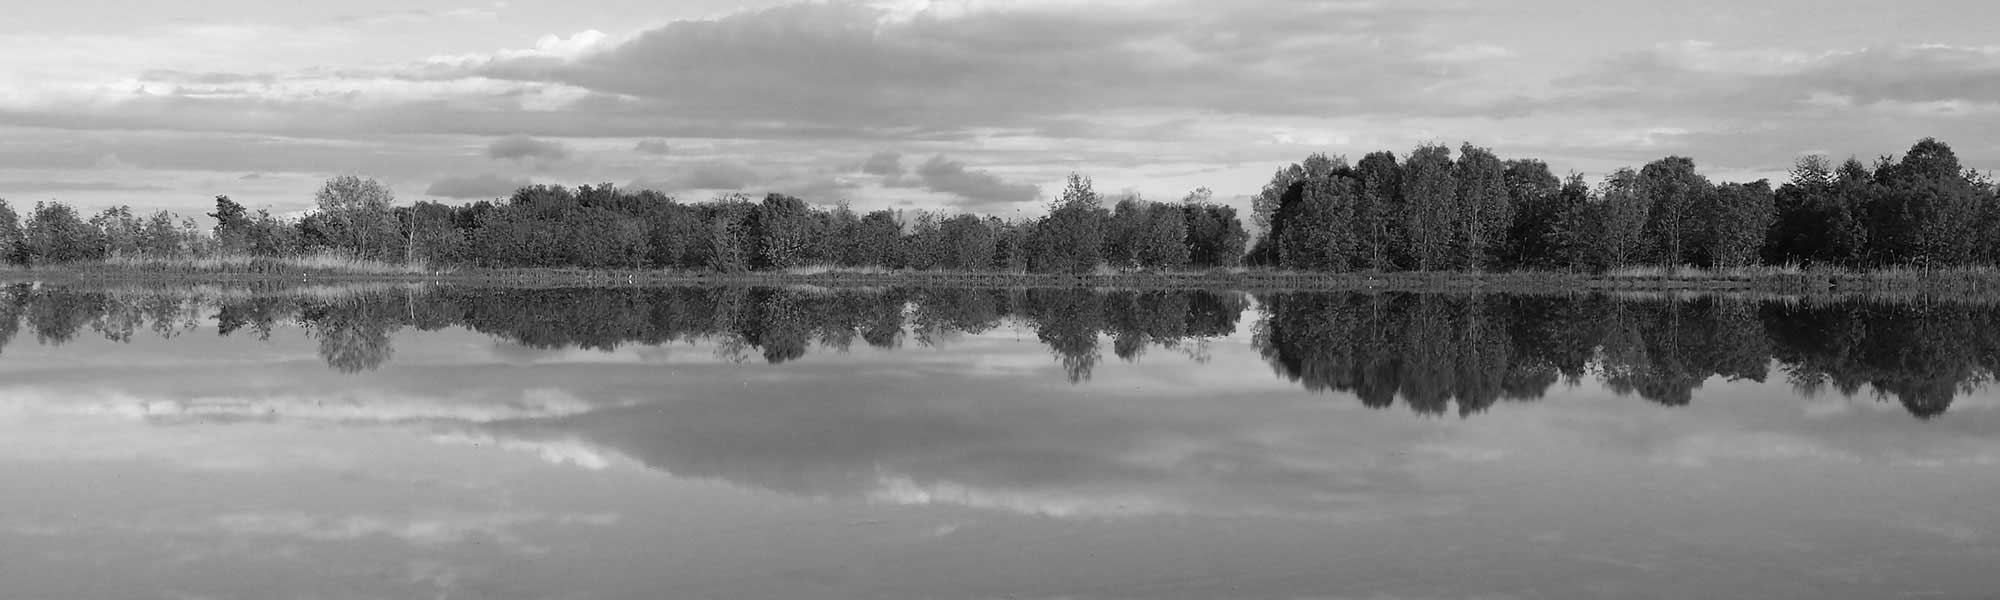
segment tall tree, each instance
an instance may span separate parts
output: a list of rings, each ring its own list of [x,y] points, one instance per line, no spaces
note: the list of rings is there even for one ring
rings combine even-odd
[[[22,227],[20,217],[6,200],[0,198],[0,248],[10,247],[14,242],[22,240]]]
[[[1486,268],[1496,263],[1499,256],[1505,253],[1503,241],[1506,232],[1512,224],[1512,209],[1506,184],[1504,163],[1489,150],[1466,143],[1461,146],[1459,159],[1453,164],[1452,176],[1456,185],[1457,199],[1455,207],[1457,226],[1453,231],[1453,263],[1455,268],[1475,270]]]
[[[1581,174],[1571,173],[1557,193],[1554,212],[1555,222],[1544,234],[1543,244],[1547,249],[1548,261],[1544,266],[1573,269],[1602,267],[1598,240],[1603,231],[1602,226],[1606,212]]]
[[[224,195],[215,196],[216,211],[207,215],[215,219],[217,223],[213,229],[213,236],[220,251],[224,253],[236,253],[246,251],[249,245],[249,238],[252,225],[247,209]]]
[[[1401,188],[1402,170],[1394,153],[1381,150],[1364,156],[1355,168],[1360,187],[1356,202],[1354,218],[1357,246],[1356,253],[1363,267],[1378,271],[1386,271],[1393,268],[1395,259],[1403,245],[1402,230],[1402,197]]]
[[[139,254],[139,244],[143,225],[138,217],[133,214],[129,206],[116,206],[104,210],[91,218],[88,225],[98,233],[97,240],[103,245],[102,252],[104,256],[134,256]]]
[[[1450,149],[1441,145],[1424,145],[1414,150],[1402,169],[1403,211],[1403,227],[1406,237],[1411,266],[1419,272],[1453,267],[1451,244],[1453,233],[1459,226],[1460,213],[1455,210],[1457,189]]]
[[[1289,269],[1328,271],[1344,271],[1350,268],[1355,258],[1356,240],[1351,226],[1358,185],[1354,179],[1342,175],[1308,179],[1295,183],[1284,199],[1278,217],[1285,224],[1277,241],[1279,265]]]
[[[1505,171],[1506,186],[1509,200],[1513,207],[1513,221],[1506,236],[1504,256],[1501,265],[1507,267],[1551,267],[1556,265],[1557,259],[1549,242],[1554,238],[1551,234],[1565,209],[1561,192],[1563,184],[1542,161],[1529,159],[1507,161]]]
[[[1190,264],[1199,267],[1220,267],[1235,266],[1244,254],[1248,237],[1233,207],[1212,203],[1212,193],[1201,187],[1185,197],[1181,207],[1185,214]]]
[[[775,193],[766,196],[757,208],[753,224],[758,251],[753,267],[763,269],[783,269],[807,265],[822,259],[810,251],[825,234],[820,228],[810,206],[799,198]]]
[[[58,263],[101,259],[105,254],[100,232],[82,220],[74,208],[59,202],[38,202],[26,226],[25,237],[34,261],[38,263]]]
[[[1073,173],[1069,176],[1064,193],[1051,205],[1049,213],[1038,223],[1031,249],[1030,269],[1039,272],[1089,273],[1102,263],[1101,251],[1103,244],[1106,215],[1088,177]]]
[[[1127,194],[1116,202],[1112,210],[1110,219],[1105,222],[1104,260],[1110,265],[1119,268],[1128,268],[1139,264],[1141,247],[1150,227],[1148,212],[1148,203],[1135,194]]]
[[[1719,187],[1713,194],[1714,200],[1704,215],[1704,244],[1707,264],[1716,268],[1734,268],[1756,264],[1775,215],[1775,202],[1774,195],[1767,181],[1760,180],[1750,184],[1728,183]]]
[[[1623,168],[1609,175],[1601,185],[1599,190],[1600,218],[1592,225],[1598,229],[1593,235],[1596,239],[1595,250],[1601,257],[1603,267],[1615,269],[1632,265],[1641,259],[1645,252],[1644,235],[1653,203],[1640,191],[1640,173],[1629,168]]]
[[[1161,204],[1153,204],[1147,208],[1148,218],[1147,229],[1140,245],[1139,262],[1149,268],[1165,270],[1173,270],[1186,267],[1190,259],[1188,243],[1188,229],[1184,214],[1180,207]]]
[[[347,233],[348,239],[342,241],[343,248],[361,257],[377,257],[389,246],[394,224],[389,210],[395,199],[393,192],[386,186],[375,180],[351,175],[341,175],[328,180],[314,196],[318,209]]]
[[[1650,205],[1645,226],[1648,248],[1646,253],[1659,263],[1671,267],[1691,262],[1689,241],[1699,231],[1698,219],[1707,204],[1713,201],[1714,186],[1697,172],[1693,159],[1681,156],[1671,156],[1647,164],[1639,173],[1636,192]]]

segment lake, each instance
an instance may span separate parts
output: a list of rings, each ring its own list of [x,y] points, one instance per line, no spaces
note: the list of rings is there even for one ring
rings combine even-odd
[[[1989,382],[2000,363],[2000,306],[1970,302],[1670,295],[1521,295],[1187,291],[746,288],[200,287],[12,284],[0,295],[0,595],[9,598],[1666,598],[1985,597],[2000,579],[2000,399]]]

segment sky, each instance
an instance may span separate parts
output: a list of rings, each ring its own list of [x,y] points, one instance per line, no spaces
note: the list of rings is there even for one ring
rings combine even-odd
[[[18,207],[56,198],[91,212],[114,205],[198,215],[219,195],[285,215],[310,209],[314,190],[328,177],[355,173],[387,182],[402,201],[462,202],[499,197],[525,183],[608,183],[701,201],[725,192],[794,194],[816,203],[1022,216],[1038,214],[1071,171],[1091,176],[1100,192],[1174,201],[1199,186],[1243,207],[1275,170],[1316,151],[1357,158],[1370,151],[1468,143],[1592,176],[1670,155],[1690,155],[1713,180],[1779,179],[1798,154],[1895,155],[1926,135],[1949,142],[1971,168],[2000,166],[2000,46],[1980,0],[1685,2],[1550,0],[1439,2],[1255,0],[895,0],[811,1],[478,0],[337,2],[67,0],[25,4],[0,14],[0,196]]]

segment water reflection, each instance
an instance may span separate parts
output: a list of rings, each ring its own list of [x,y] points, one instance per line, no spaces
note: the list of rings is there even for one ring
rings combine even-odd
[[[343,288],[337,289],[89,289],[0,287],[0,466],[24,484],[0,499],[0,597],[280,597],[1289,598],[1312,597],[1979,597],[2000,531],[2000,516],[1979,501],[2000,493],[1997,398],[1973,391],[1991,373],[1991,306],[1677,297],[956,290]],[[1883,395],[1897,403],[1798,400],[1813,392]]]
[[[1715,296],[1521,295],[1285,292],[1251,295],[1215,291],[1048,289],[575,288],[533,289],[386,286],[257,292],[219,289],[74,289],[17,284],[0,290],[0,349],[26,328],[40,344],[63,344],[87,333],[120,343],[144,333],[169,338],[210,325],[221,335],[268,339],[276,324],[294,323],[310,334],[327,366],[347,374],[378,369],[393,358],[396,331],[465,328],[536,349],[614,350],[624,346],[704,341],[729,360],[785,364],[817,351],[845,352],[859,344],[874,348],[936,347],[1009,325],[1028,330],[1051,352],[1070,383],[1087,383],[1106,353],[1131,362],[1158,348],[1179,360],[1205,361],[1209,342],[1235,334],[1250,313],[1255,347],[1278,375],[1315,392],[1346,392],[1372,408],[1402,404],[1416,413],[1475,415],[1500,402],[1540,399],[1555,386],[1591,379],[1618,393],[1672,406],[1688,405],[1702,385],[1715,379],[1764,382],[1774,368],[1800,395],[1872,393],[1897,402],[1924,420],[1944,414],[1956,396],[1985,385],[2000,363],[2000,306],[1970,303],[1830,299],[1786,300]]]

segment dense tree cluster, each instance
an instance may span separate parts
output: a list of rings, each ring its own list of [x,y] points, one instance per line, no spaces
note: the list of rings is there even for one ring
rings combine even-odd
[[[1853,268],[1925,267],[2000,263],[2000,192],[1989,178],[1962,166],[1948,145],[1925,138],[1899,158],[1883,157],[1870,166],[1852,158],[1837,166],[1821,155],[1799,158],[1787,183],[1713,183],[1687,157],[1673,156],[1610,173],[1594,186],[1575,174],[1560,179],[1541,160],[1504,160],[1484,147],[1424,145],[1400,160],[1393,152],[1372,152],[1356,163],[1318,153],[1278,171],[1251,203],[1260,235],[1253,246],[1235,211],[1201,189],[1174,203],[1151,202],[1133,195],[1113,200],[1096,193],[1089,178],[1073,174],[1040,218],[1015,220],[947,212],[879,210],[859,215],[844,205],[825,208],[791,196],[729,194],[706,203],[684,203],[654,191],[629,192],[606,186],[525,186],[507,198],[453,206],[430,202],[397,205],[394,193],[374,179],[333,177],[315,194],[316,210],[294,220],[251,211],[226,197],[216,197],[211,229],[164,211],[144,216],[120,206],[86,217],[61,202],[38,202],[25,219],[0,200],[0,251],[13,263],[58,263],[126,256],[291,255],[331,252],[372,260],[491,267],[663,268],[731,272],[825,266],[853,268],[1090,273],[1100,268],[1171,270],[1253,265],[1315,271],[1575,269],[1597,271],[1636,266],[1736,267],[1760,264],[1834,265]]]
[[[1821,155],[1800,158],[1788,182],[1774,190],[1767,181],[1715,184],[1699,173],[1693,159],[1673,155],[1635,169],[1619,169],[1593,188],[1577,174],[1560,180],[1539,160],[1502,160],[1484,148],[1464,144],[1455,157],[1447,147],[1422,145],[1400,163],[1392,153],[1377,152],[1350,166],[1344,158],[1316,154],[1275,174],[1256,201],[1256,220],[1265,229],[1250,254],[1252,264],[1317,271],[1385,270],[1606,269],[1645,265],[1729,268],[1757,264],[1823,264],[1862,268],[1898,266],[1938,267],[2000,261],[2000,196],[1991,180],[1961,166],[1948,145],[1925,138],[1900,159],[1882,158],[1872,168],[1852,159],[1836,169]]]
[[[1075,176],[1044,218],[1020,221],[934,211],[879,210],[859,215],[843,204],[827,209],[781,193],[757,198],[735,193],[704,203],[683,203],[655,191],[628,192],[611,186],[529,185],[504,199],[453,206],[424,201],[398,207],[389,188],[370,179],[344,175],[327,181],[316,195],[317,210],[291,222],[248,209],[226,197],[215,198],[214,226],[208,230],[164,212],[140,219],[121,206],[86,220],[66,204],[40,202],[24,224],[0,201],[0,239],[16,264],[75,262],[125,256],[179,257],[225,255],[283,256],[329,252],[379,261],[496,267],[662,268],[731,272],[817,266],[931,270],[1089,272],[1101,267],[1165,269],[1201,268],[1236,265],[1248,238],[1233,209],[1213,202],[1205,189],[1174,205],[1126,197],[1108,212],[1087,177]]]

